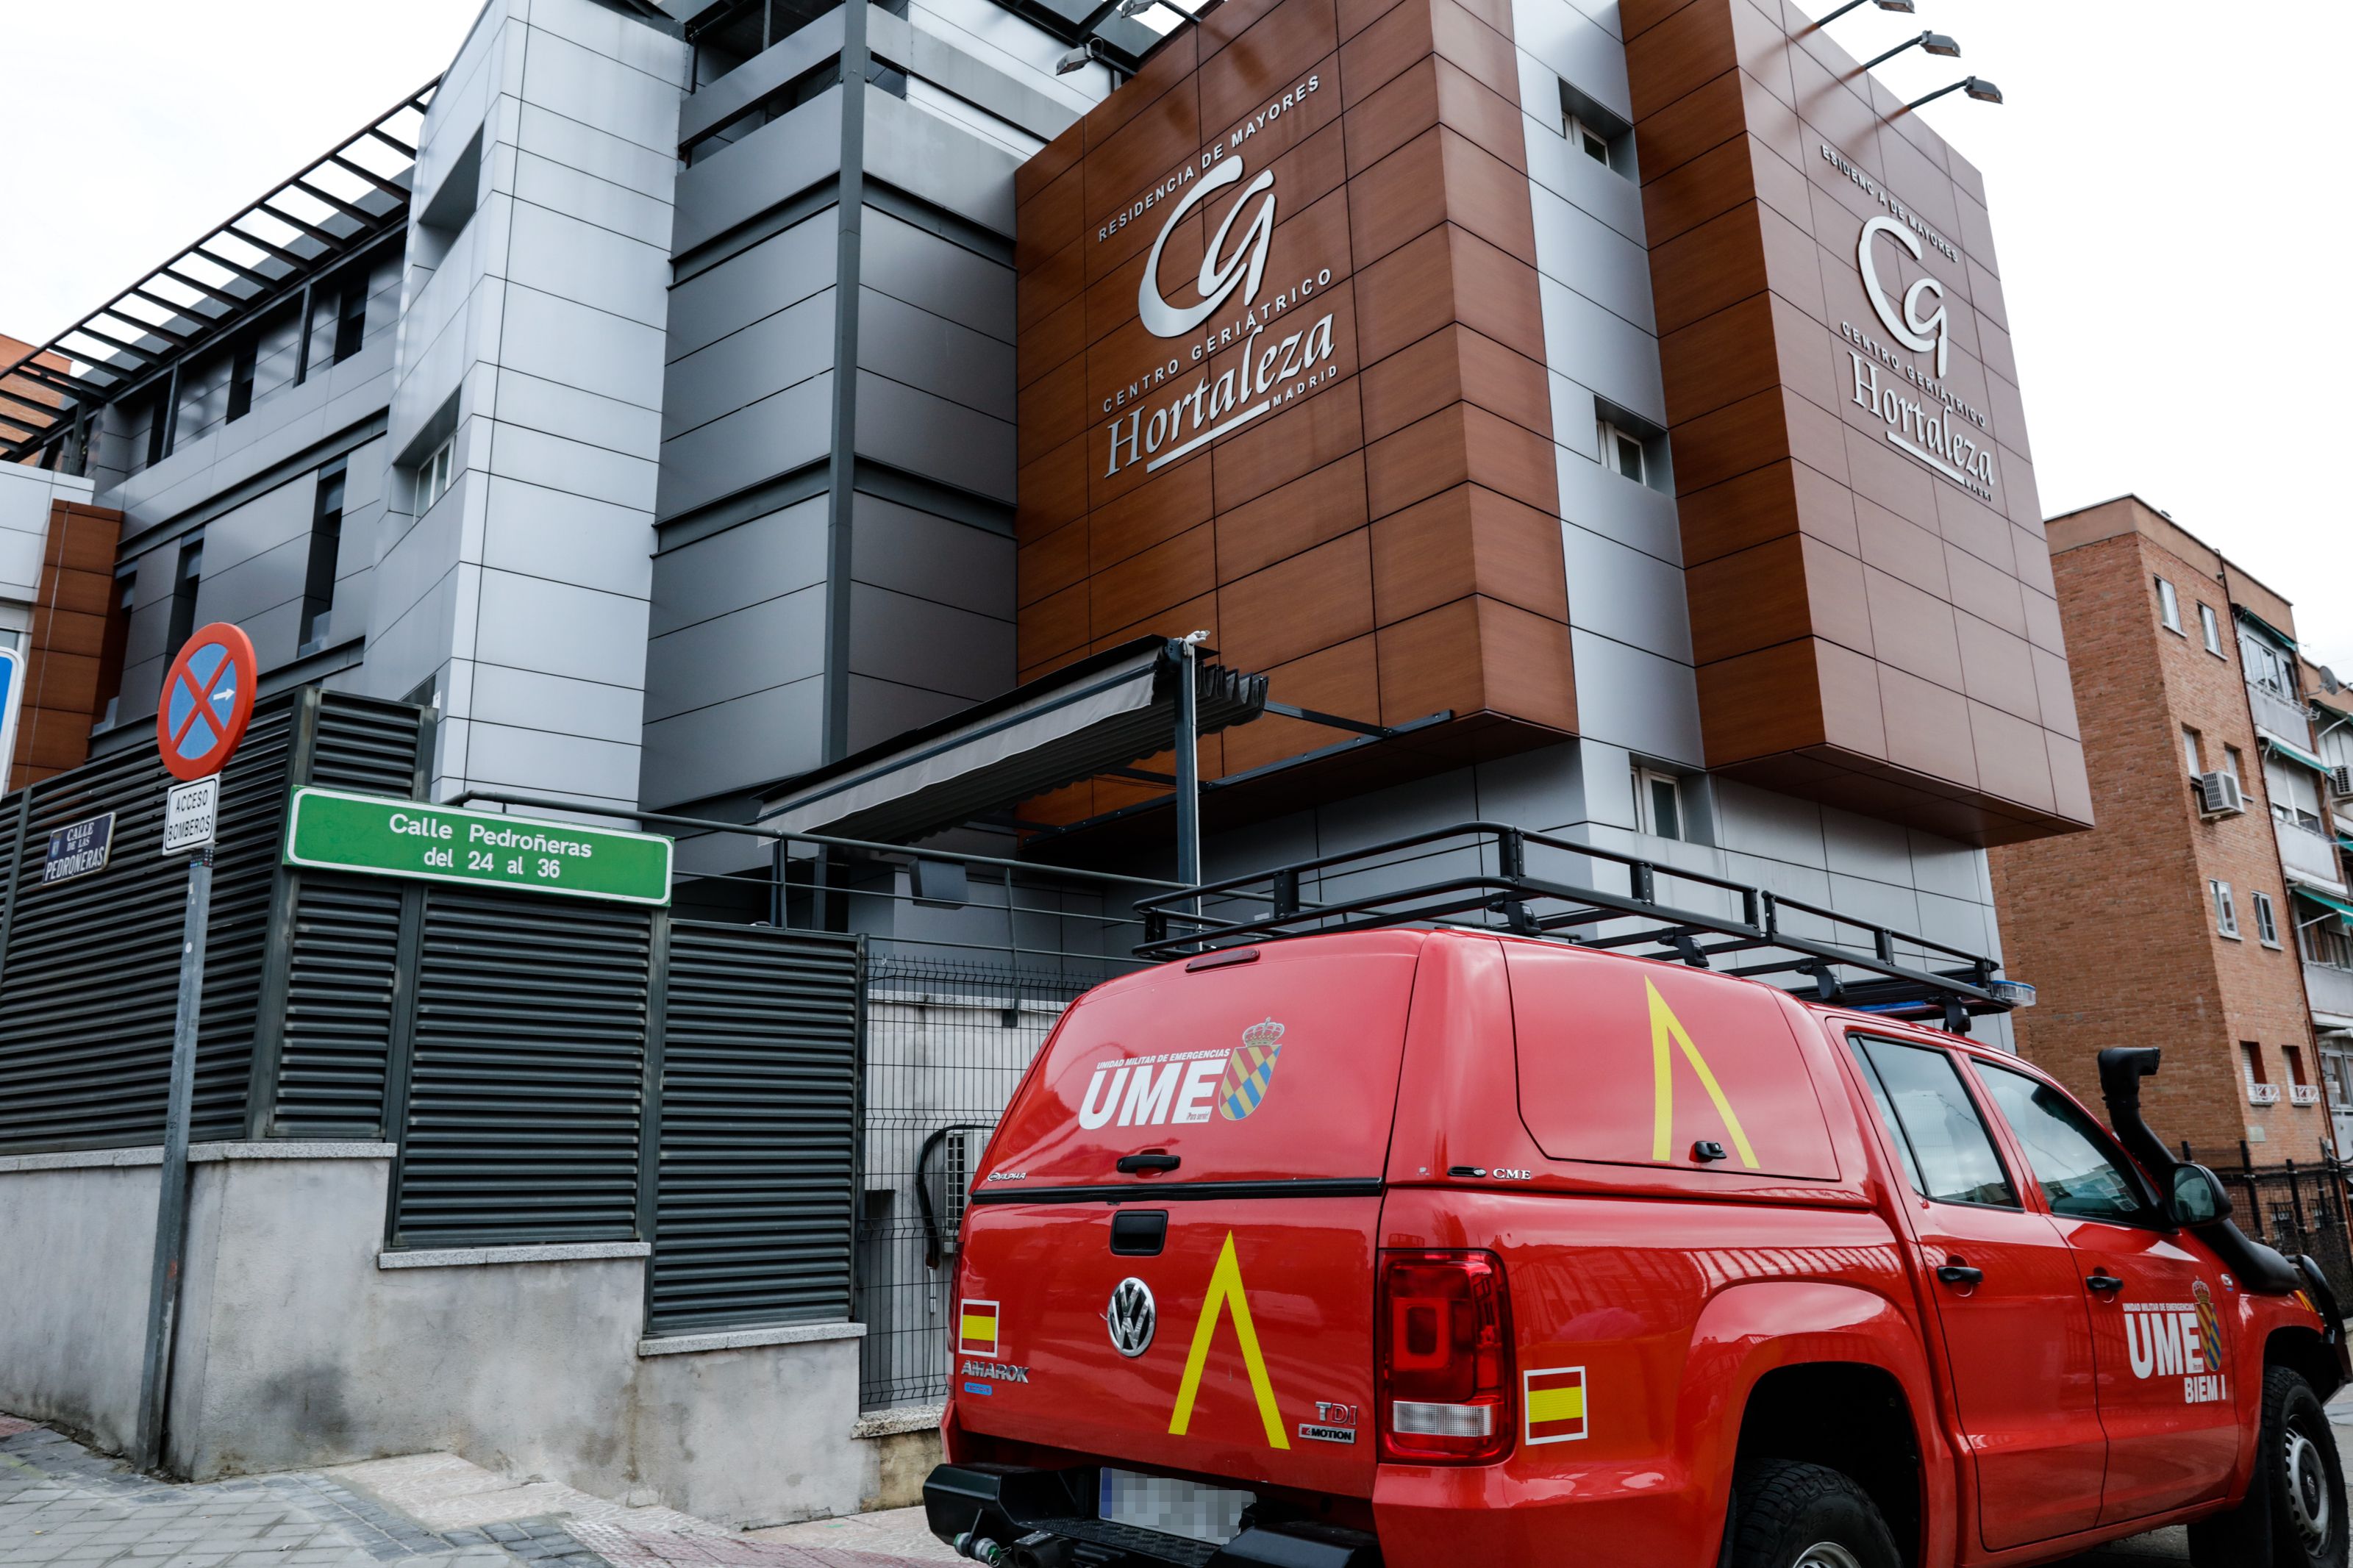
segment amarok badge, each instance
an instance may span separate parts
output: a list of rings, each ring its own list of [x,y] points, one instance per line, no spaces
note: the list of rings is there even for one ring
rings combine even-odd
[[[1217,1093],[1219,1114],[1229,1121],[1246,1120],[1262,1102],[1269,1089],[1282,1047],[1284,1026],[1270,1018],[1243,1031],[1242,1045],[1232,1052]]]

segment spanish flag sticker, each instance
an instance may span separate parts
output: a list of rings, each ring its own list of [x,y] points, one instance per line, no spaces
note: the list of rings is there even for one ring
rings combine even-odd
[[[1585,1368],[1576,1367],[1526,1372],[1523,1380],[1527,1443],[1537,1444],[1580,1439],[1588,1436]]]
[[[998,1303],[993,1300],[967,1300],[961,1301],[957,1349],[959,1354],[995,1359],[998,1353]]]

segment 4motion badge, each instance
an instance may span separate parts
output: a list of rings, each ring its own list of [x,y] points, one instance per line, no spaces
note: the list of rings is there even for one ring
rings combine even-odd
[[[1152,1343],[1156,1328],[1156,1306],[1148,1286],[1139,1279],[1129,1277],[1115,1286],[1103,1316],[1113,1345],[1124,1357],[1139,1357]]]

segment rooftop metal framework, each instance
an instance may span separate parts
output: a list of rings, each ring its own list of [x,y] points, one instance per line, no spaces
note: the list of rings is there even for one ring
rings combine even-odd
[[[1138,957],[1167,959],[1236,948],[1276,939],[1405,925],[1469,926],[1714,968],[1718,959],[1757,954],[1721,972],[1745,978],[1799,975],[1799,994],[1820,1003],[1932,1022],[1966,1034],[1969,1017],[2030,1005],[2032,988],[2000,978],[2000,960],[1713,875],[1501,824],[1472,821],[1137,900],[1148,938],[1136,951]],[[1582,885],[1531,871],[1531,852],[1572,872],[1579,860],[1624,868],[1625,891]],[[1674,900],[1661,897],[1661,879],[1689,885]]]
[[[0,461],[18,462],[77,434],[95,410],[142,387],[185,356],[228,335],[332,264],[406,224],[414,162],[426,109],[440,79],[436,78],[22,359],[0,370]],[[19,378],[58,396],[53,405],[6,389],[8,378]]]

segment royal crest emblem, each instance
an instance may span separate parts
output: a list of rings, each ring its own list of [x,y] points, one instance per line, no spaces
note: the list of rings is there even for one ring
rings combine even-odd
[[[1284,1026],[1270,1018],[1243,1031],[1242,1045],[1232,1052],[1216,1096],[1220,1116],[1230,1121],[1245,1120],[1265,1100],[1282,1047]]]
[[[2198,1329],[2201,1340],[2207,1369],[2221,1373],[2224,1366],[2220,1321],[2211,1292],[2203,1279],[2194,1280],[2192,1288]]]

